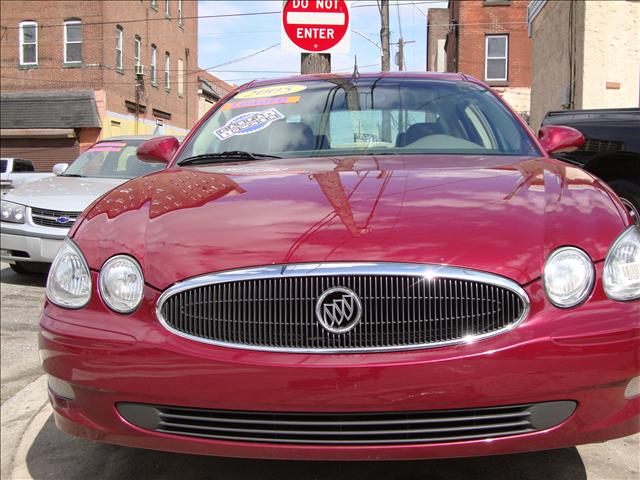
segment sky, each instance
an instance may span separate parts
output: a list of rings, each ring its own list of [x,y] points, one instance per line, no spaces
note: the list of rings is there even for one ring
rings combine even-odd
[[[279,45],[265,52],[238,62],[216,68],[209,68],[250,54],[280,42],[280,14],[254,16],[199,19],[199,34],[198,55],[199,67],[230,83],[239,84],[258,78],[273,78],[300,73],[300,54],[284,52]],[[380,16],[375,0],[353,0],[351,14],[351,49],[349,54],[332,54],[332,72],[343,71],[352,72],[356,55],[360,72],[380,71],[380,50],[374,43],[379,44]],[[405,46],[405,56],[406,70],[426,71],[426,13],[429,8],[446,8],[447,1],[403,0],[390,0],[390,19],[391,43],[397,43],[401,31],[405,42],[416,41]],[[283,3],[279,0],[199,0],[199,16],[281,10]],[[397,47],[392,45],[392,70],[397,70],[394,60]],[[357,5],[370,5],[362,8],[352,8]]]

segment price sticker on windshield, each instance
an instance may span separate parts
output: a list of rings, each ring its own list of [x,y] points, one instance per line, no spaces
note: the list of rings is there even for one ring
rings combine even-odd
[[[286,117],[277,110],[273,108],[260,112],[250,112],[233,117],[223,126],[215,130],[214,133],[220,140],[225,140],[231,137],[241,135],[246,135],[258,132],[266,128],[274,122]]]

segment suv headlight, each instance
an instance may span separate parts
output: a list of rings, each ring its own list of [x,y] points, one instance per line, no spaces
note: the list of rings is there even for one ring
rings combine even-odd
[[[626,301],[640,299],[640,228],[637,224],[627,228],[614,242],[610,248],[605,260],[603,276],[603,285],[606,295],[613,300]]]
[[[129,256],[125,255],[116,255],[105,262],[99,274],[99,289],[101,297],[107,306],[118,313],[129,313],[136,309],[142,300],[144,283],[143,275],[140,267],[136,260]]]
[[[53,303],[61,307],[78,309],[86,305],[90,301],[92,285],[90,272],[88,266],[84,257],[79,249],[70,239],[66,238],[59,250],[50,269],[47,281],[46,292],[47,298]]]
[[[0,217],[2,221],[10,222],[15,223],[25,223],[26,208],[25,206],[11,202],[5,201],[4,200],[0,202],[1,206]]]
[[[592,291],[595,278],[595,269],[590,257],[583,251],[574,247],[562,247],[555,250],[548,258],[545,264],[543,277],[545,292],[550,302],[559,308],[570,308],[583,302]]]

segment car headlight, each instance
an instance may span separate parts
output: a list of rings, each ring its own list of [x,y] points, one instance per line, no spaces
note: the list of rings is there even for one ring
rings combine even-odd
[[[11,202],[5,201],[1,201],[1,206],[0,217],[2,221],[10,222],[15,223],[25,223],[26,208],[25,206]]]
[[[116,255],[105,262],[99,274],[99,289],[101,297],[107,306],[118,313],[129,313],[136,309],[142,300],[144,283],[143,275],[140,267],[136,260],[129,256],[125,255]]]
[[[614,242],[610,248],[605,260],[603,276],[603,285],[606,295],[613,300],[626,301],[640,299],[640,228],[637,224],[627,228]]]
[[[63,243],[56,256],[50,269],[47,281],[46,292],[47,298],[53,303],[59,306],[67,308],[80,308],[84,306],[89,302],[91,295],[91,276],[88,266],[84,257],[79,249],[70,239],[66,238]]]
[[[570,308],[583,302],[592,291],[595,278],[595,269],[590,257],[583,251],[574,247],[562,247],[555,250],[548,258],[545,264],[543,277],[545,292],[550,302],[559,308]]]

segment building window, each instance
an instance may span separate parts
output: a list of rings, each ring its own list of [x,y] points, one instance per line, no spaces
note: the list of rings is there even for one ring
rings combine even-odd
[[[177,80],[178,84],[177,89],[177,93],[180,97],[184,95],[184,63],[182,59],[178,59],[178,73]]]
[[[19,28],[19,59],[20,65],[38,65],[38,23],[31,21],[25,21],[20,23]]]
[[[156,85],[157,83],[157,49],[155,45],[151,45],[151,52],[150,75],[150,80],[152,84]]]
[[[64,63],[82,63],[82,24],[80,20],[68,20],[64,22]]]
[[[165,5],[164,12],[165,16],[169,18],[170,18],[170,4],[169,0],[165,0],[164,7]]]
[[[169,52],[165,52],[165,56],[164,75],[164,84],[166,89],[170,89],[170,56]]]
[[[137,65],[136,66],[141,64],[141,39],[137,34],[134,38],[134,65]]]
[[[183,23],[182,0],[178,0],[177,8],[178,10],[178,21],[179,25],[182,25]]]
[[[508,35],[487,35],[485,49],[485,80],[490,81],[507,81],[508,59]]]
[[[116,28],[116,68],[119,70],[123,70],[123,27],[118,25]]]

